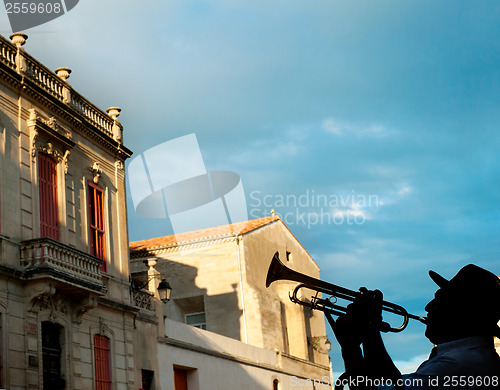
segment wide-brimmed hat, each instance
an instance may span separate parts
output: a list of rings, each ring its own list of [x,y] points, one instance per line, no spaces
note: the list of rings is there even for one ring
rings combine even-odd
[[[470,264],[463,267],[452,279],[448,280],[432,270],[428,272],[432,280],[441,288],[456,291],[461,298],[466,300],[468,304],[472,303],[474,308],[482,311],[487,310],[490,315],[492,320],[500,321],[500,279],[493,273],[473,264]]]

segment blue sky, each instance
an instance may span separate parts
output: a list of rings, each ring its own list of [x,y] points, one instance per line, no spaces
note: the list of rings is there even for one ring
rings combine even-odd
[[[290,229],[320,264],[324,280],[355,289],[363,285],[383,290],[385,297],[420,315],[436,289],[426,274],[431,268],[450,278],[464,264],[473,262],[500,275],[499,234],[500,163],[499,159],[500,87],[500,4],[496,1],[357,0],[211,1],[178,0],[138,2],[82,0],[69,14],[30,30],[26,50],[52,69],[65,65],[74,70],[69,80],[74,88],[101,107],[121,106],[125,144],[138,154],[163,142],[191,133],[196,133],[207,169],[235,171],[241,176],[251,216],[265,216],[271,208],[256,205],[267,194],[278,214],[288,217]],[[430,349],[422,324],[413,324],[403,334],[386,336],[388,350],[401,367],[414,367]],[[311,193],[337,199],[372,195],[376,201],[343,204],[323,209],[307,204],[305,208],[278,202],[280,196],[297,197]],[[129,201],[130,239],[135,240],[172,233],[167,221],[153,221],[136,216]],[[295,216],[302,213],[311,218],[323,212],[336,214],[337,222],[308,225]],[[0,28],[3,36],[11,34],[5,12],[0,12]],[[335,370],[341,371],[337,348],[333,354]],[[349,218],[362,222],[349,225]]]

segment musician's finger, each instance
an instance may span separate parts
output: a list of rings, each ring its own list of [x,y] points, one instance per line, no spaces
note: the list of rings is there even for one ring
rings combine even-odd
[[[373,291],[373,295],[375,300],[378,301],[382,301],[383,299],[383,293],[379,290],[377,289]]]

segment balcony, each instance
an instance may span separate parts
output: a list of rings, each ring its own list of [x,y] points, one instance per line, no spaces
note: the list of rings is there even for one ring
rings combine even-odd
[[[131,289],[132,299],[132,303],[136,308],[144,309],[155,312],[155,305],[154,296],[150,293],[146,291],[138,289],[133,288]]]
[[[67,291],[74,290],[77,294],[81,289],[96,293],[103,294],[105,290],[100,271],[103,261],[100,259],[49,238],[42,238],[38,239],[27,240],[20,243],[21,259],[20,258],[21,265],[24,269],[23,273],[26,279],[41,279],[48,278],[59,282],[58,284]]]

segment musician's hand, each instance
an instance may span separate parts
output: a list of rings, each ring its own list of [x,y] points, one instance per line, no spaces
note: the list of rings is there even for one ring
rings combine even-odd
[[[382,326],[382,294],[379,290],[371,291],[360,289],[361,294],[347,307],[346,314],[342,315],[334,322],[331,316],[327,314],[327,318],[342,349],[342,355],[346,368],[346,372],[349,377],[355,377],[362,376],[373,379],[390,378],[394,381],[402,376],[393,363],[384,346],[380,332]]]
[[[330,317],[328,320],[340,345],[344,348],[348,347],[358,346],[368,337],[375,332],[381,331],[382,317],[382,293],[378,290],[373,291],[362,288],[360,296],[354,300],[354,302],[347,306],[346,314],[342,315],[335,321]]]
[[[360,288],[360,295],[352,304],[348,306],[348,312],[358,324],[362,337],[363,338],[371,332],[383,330],[384,326],[389,326],[382,322],[382,307],[383,295],[381,291],[377,290],[368,290],[365,288]]]
[[[334,321],[330,314],[324,313],[331,327],[334,332],[336,338],[340,345],[344,349],[354,347],[359,347],[362,341],[359,332],[354,328],[354,324],[352,322],[352,318],[346,314],[341,315]]]

